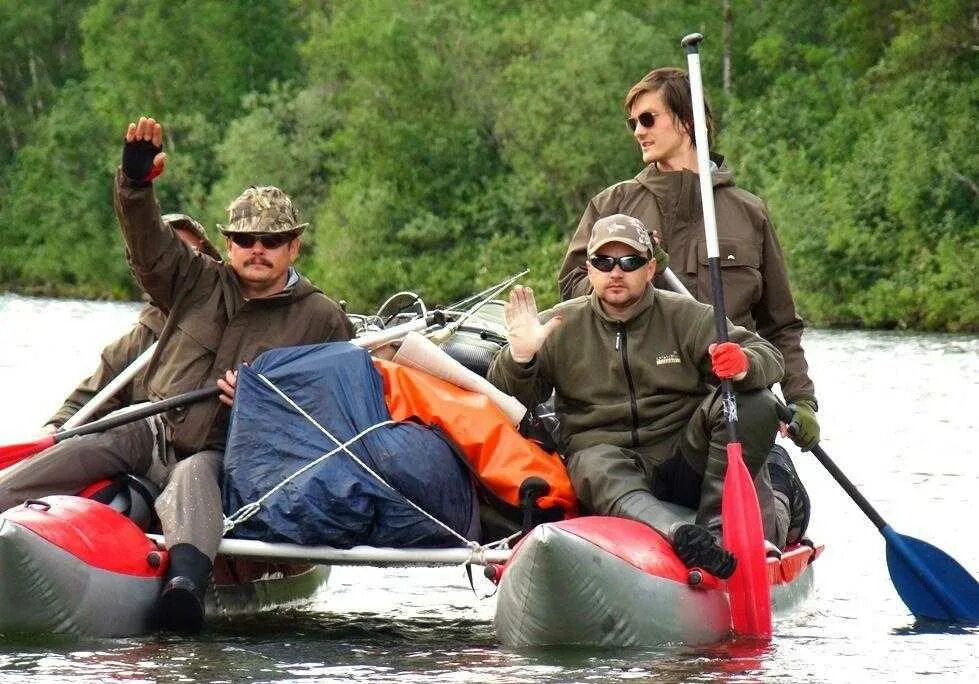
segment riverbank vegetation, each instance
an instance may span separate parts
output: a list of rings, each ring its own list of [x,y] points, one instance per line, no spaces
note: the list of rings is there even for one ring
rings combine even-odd
[[[212,230],[229,202],[248,184],[275,184],[289,192],[312,225],[301,269],[327,292],[358,310],[369,309],[400,288],[420,292],[430,304],[451,301],[528,266],[530,283],[551,303],[564,247],[591,195],[641,169],[620,108],[625,91],[653,66],[686,66],[679,38],[692,31],[704,32],[703,75],[722,128],[716,150],[727,157],[739,185],[767,199],[787,257],[800,310],[812,325],[979,330],[979,169],[975,125],[979,88],[976,66],[979,18],[972,0],[787,0],[773,4],[739,0],[637,3],[625,0],[567,0],[553,4],[506,0],[244,1],[0,0],[0,287],[23,292],[115,298],[135,296],[112,210],[111,183],[126,122],[144,113],[165,123],[170,164],[156,188],[163,210],[194,214]]]

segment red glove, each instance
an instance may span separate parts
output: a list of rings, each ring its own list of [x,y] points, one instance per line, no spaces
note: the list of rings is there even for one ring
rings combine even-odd
[[[738,344],[731,342],[724,342],[720,344],[711,344],[708,349],[712,363],[712,370],[718,378],[740,380],[745,376],[749,367],[748,359],[742,348]]]

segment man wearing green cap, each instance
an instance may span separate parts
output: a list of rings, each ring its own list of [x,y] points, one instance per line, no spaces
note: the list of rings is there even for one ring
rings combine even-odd
[[[203,597],[223,530],[222,502],[218,482],[235,382],[235,368],[271,348],[350,339],[352,328],[340,308],[294,269],[304,228],[289,197],[275,186],[249,188],[230,205],[228,225],[221,226],[229,255],[225,263],[206,257],[187,246],[161,218],[152,183],[164,171],[163,127],[153,119],[144,117],[130,124],[125,135],[122,164],[115,178],[115,205],[131,269],[143,290],[169,314],[154,356],[146,371],[149,398],[156,400],[216,384],[224,391],[220,401],[205,401],[101,433],[69,439],[0,473],[0,511],[34,497],[58,493],[73,494],[92,481],[128,472],[141,475],[165,489],[155,503],[169,553],[169,566],[157,611],[161,628],[197,632],[203,625]]]
[[[700,302],[711,302],[694,133],[693,110],[689,77],[684,70],[666,67],[649,72],[629,90],[623,102],[629,128],[645,166],[635,177],[610,186],[591,199],[567,248],[558,278],[562,300],[582,295],[590,290],[585,267],[585,248],[596,219],[621,212],[640,218],[654,238],[669,255],[669,264],[681,282]],[[711,173],[717,222],[726,313],[733,322],[759,334],[783,353],[786,374],[780,384],[783,396],[796,409],[790,436],[802,450],[810,450],[820,439],[815,391],[801,341],[805,324],[796,312],[783,253],[764,201],[735,185],[732,171],[720,156],[713,156]],[[779,503],[778,525],[787,528],[788,541],[798,541],[808,519],[808,499],[785,449],[776,444],[771,455],[771,473]],[[714,122],[709,105],[704,104],[709,142],[713,138]],[[669,289],[661,275],[657,277],[657,286]]]
[[[712,307],[651,285],[657,265],[646,226],[634,217],[617,214],[596,221],[587,244],[586,270],[592,293],[565,302],[538,316],[532,291],[516,287],[505,309],[508,345],[497,356],[487,376],[497,386],[532,407],[553,393],[561,429],[559,444],[584,511],[628,518],[648,524],[670,540],[682,561],[726,579],[733,572],[736,560],[720,546],[722,484],[727,462],[727,428],[716,378],[730,378],[736,387],[744,460],[753,476],[762,471],[778,427],[775,398],[768,387],[782,378],[783,358],[773,345],[743,327],[728,324],[730,342],[716,344]],[[766,528],[766,534],[773,542],[778,531]]]

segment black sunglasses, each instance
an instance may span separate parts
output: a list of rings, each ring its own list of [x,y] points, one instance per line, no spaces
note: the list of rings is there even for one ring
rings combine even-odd
[[[602,272],[611,272],[617,264],[625,272],[632,272],[637,270],[649,263],[649,258],[638,255],[628,255],[619,257],[615,257],[604,255],[597,255],[590,258],[589,261],[593,267]]]
[[[260,242],[264,248],[270,250],[275,249],[290,242],[297,236],[291,233],[285,234],[263,234],[259,235],[250,233],[230,233],[228,236],[232,242],[243,248],[252,248],[256,242]]]
[[[646,128],[650,128],[654,126],[656,118],[659,115],[648,111],[640,113],[637,117],[631,117],[627,119],[627,125],[630,131],[634,132],[639,124]]]

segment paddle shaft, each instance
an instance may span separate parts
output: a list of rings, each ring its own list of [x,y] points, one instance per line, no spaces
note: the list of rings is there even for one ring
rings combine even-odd
[[[55,444],[71,437],[90,434],[110,429],[176,408],[198,402],[210,398],[217,397],[220,393],[220,389],[216,386],[195,390],[141,406],[71,429],[58,432],[53,435]]]
[[[219,395],[221,390],[216,386],[194,390],[112,415],[102,419],[74,428],[60,431],[53,434],[55,444],[71,437],[95,433],[129,423],[176,408],[198,402]],[[352,340],[352,344],[369,350],[401,338],[414,330],[422,330],[433,323],[440,324],[444,319],[442,311],[432,311],[426,317]]]
[[[764,549],[764,536],[759,505],[752,477],[744,462],[740,437],[736,399],[731,379],[721,378],[720,390],[728,437],[726,471],[724,478],[721,512],[724,543],[737,558],[738,566],[728,582],[732,624],[736,632],[746,636],[766,639],[771,637],[771,606]],[[718,343],[729,342],[719,257],[719,248],[704,99],[698,47],[703,38],[701,34],[690,34],[681,41],[687,55],[694,124],[695,141],[715,326]]]
[[[153,355],[158,343],[154,342],[134,359],[131,363],[93,396],[74,414],[65,421],[60,429],[63,431],[71,429],[83,424],[100,408],[104,405],[107,400],[114,396],[136,376],[146,366]]]
[[[162,400],[90,423],[71,430],[60,432],[54,435],[56,443],[73,436],[88,434],[112,428],[179,407],[195,403],[219,395],[222,391],[216,386],[195,390]],[[371,349],[401,338],[414,330],[424,329],[433,323],[439,324],[443,319],[441,311],[432,311],[427,317],[372,334],[366,335],[350,341],[356,346],[367,349]]]
[[[217,396],[221,392],[216,385],[212,387],[200,389],[159,401],[142,405],[129,409],[123,409],[103,419],[75,428],[61,431],[32,442],[0,446],[0,469],[11,466],[64,440],[75,436],[91,434],[113,428],[182,406]],[[423,318],[371,334],[362,336],[351,341],[354,345],[370,350],[401,338],[413,330],[427,330],[431,325],[440,326],[445,323],[442,311],[433,311]]]
[[[810,451],[857,505],[874,524],[881,531],[889,525],[849,479],[840,469],[818,443]],[[778,408],[780,418],[785,424],[790,424],[793,418],[793,413],[785,404],[779,401]]]
[[[857,505],[871,520],[880,531],[888,524],[887,523],[823,449],[820,445],[816,444],[811,450],[813,454]],[[671,269],[667,267],[661,272],[664,278],[674,291],[692,297],[692,295]],[[779,417],[785,424],[790,424],[793,418],[793,412],[780,400],[778,406]]]
[[[698,47],[703,38],[700,34],[691,34],[683,39],[682,44],[686,49],[691,90],[700,191],[702,203],[714,319],[717,338],[720,343],[729,341],[723,293],[723,282],[721,276],[714,196],[710,170],[709,145],[706,124],[705,109]],[[728,379],[721,379],[722,402],[727,423],[729,442],[740,443],[736,402],[732,381]]]

